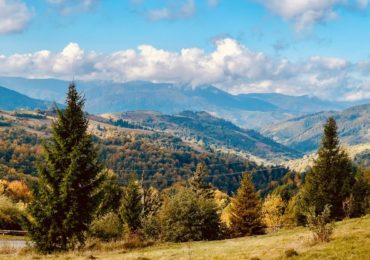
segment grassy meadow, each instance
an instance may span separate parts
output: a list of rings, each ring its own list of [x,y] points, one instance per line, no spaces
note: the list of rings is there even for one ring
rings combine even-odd
[[[36,254],[27,249],[18,250],[7,247],[0,249],[0,259],[71,259],[288,259],[365,259],[370,259],[370,214],[364,217],[346,220],[337,223],[332,240],[328,243],[318,244],[313,244],[311,234],[307,229],[301,227],[297,228],[282,230],[277,232],[259,236],[208,242],[204,241],[200,242],[174,243],[161,243],[139,249],[129,249],[121,242],[101,243],[95,244],[94,249],[89,249],[79,252],[72,252],[61,254],[56,254],[45,256]],[[291,248],[299,255],[287,257],[285,252]]]

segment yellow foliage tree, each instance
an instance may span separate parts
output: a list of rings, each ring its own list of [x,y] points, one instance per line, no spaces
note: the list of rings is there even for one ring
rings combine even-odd
[[[0,195],[5,194],[7,191],[9,184],[10,183],[6,180],[0,180]]]
[[[20,181],[16,180],[9,183],[7,192],[9,196],[10,197],[16,202],[20,202],[20,201],[24,202],[28,202],[31,200],[32,196],[32,194],[30,190],[26,184],[22,181]]]
[[[266,226],[271,228],[275,231],[279,229],[282,225],[284,221],[284,211],[286,206],[284,202],[280,196],[276,195],[268,195],[264,201],[263,204],[262,209],[263,221]]]

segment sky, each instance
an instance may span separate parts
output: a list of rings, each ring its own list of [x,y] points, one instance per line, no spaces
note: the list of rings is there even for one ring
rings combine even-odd
[[[296,95],[313,95],[330,100],[354,100],[370,98],[370,0],[84,0],[0,0],[0,75],[33,78],[47,78],[93,80],[105,80],[119,82],[135,80],[146,80],[154,82],[169,82],[194,86],[211,84],[231,93],[274,92]]]

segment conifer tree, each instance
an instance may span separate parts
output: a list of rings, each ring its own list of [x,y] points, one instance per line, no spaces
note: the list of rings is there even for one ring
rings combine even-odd
[[[131,177],[128,183],[127,187],[124,188],[123,194],[121,200],[120,216],[122,220],[126,225],[130,233],[135,233],[141,226],[141,218],[143,211],[142,195],[138,184],[136,178]]]
[[[331,218],[340,219],[344,217],[343,206],[343,201],[350,196],[351,188],[354,183],[354,179],[352,163],[346,152],[341,149],[337,132],[337,126],[334,118],[329,118],[324,127],[324,133],[318,153],[318,157],[311,170],[308,172],[302,192],[302,200],[303,208],[308,209],[314,207],[317,215],[324,211],[326,204],[331,208]]]
[[[202,163],[198,163],[197,166],[196,170],[193,176],[189,179],[189,183],[191,190],[195,192],[198,196],[202,196],[208,199],[210,199],[214,197],[214,190],[211,185],[205,182],[205,179],[208,174],[207,167]]]
[[[251,174],[245,172],[240,186],[235,197],[232,200],[230,212],[230,225],[232,232],[235,237],[239,237],[248,235],[261,234],[265,231],[262,222],[261,203],[259,195],[255,190],[252,180]]]
[[[68,91],[65,110],[56,109],[58,118],[52,123],[52,138],[44,144],[44,159],[38,166],[39,187],[35,192],[35,197],[29,208],[30,218],[24,221],[31,239],[39,251],[47,253],[72,249],[84,244],[86,232],[88,229],[99,201],[96,196],[97,190],[101,184],[99,174],[101,167],[97,157],[97,151],[93,144],[91,136],[87,133],[88,121],[83,111],[84,100],[78,93],[74,83],[70,83]]]

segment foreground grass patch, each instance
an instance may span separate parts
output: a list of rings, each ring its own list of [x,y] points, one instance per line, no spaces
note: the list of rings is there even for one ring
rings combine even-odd
[[[118,242],[114,244],[104,244],[99,247],[84,250],[83,252],[74,252],[45,256],[40,256],[28,251],[5,254],[0,255],[0,259],[109,259],[221,259],[320,259],[370,259],[370,214],[366,217],[342,221],[337,223],[332,240],[328,243],[318,244],[312,245],[310,232],[303,228],[296,228],[289,230],[282,230],[278,232],[261,236],[215,241],[209,241],[181,243],[164,243],[138,249],[132,249],[126,248]]]

